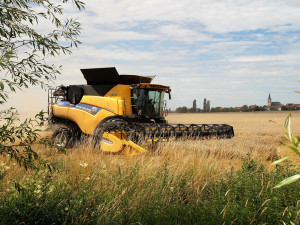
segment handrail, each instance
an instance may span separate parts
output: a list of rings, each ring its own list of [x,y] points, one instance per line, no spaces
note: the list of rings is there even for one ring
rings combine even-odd
[[[51,116],[53,115],[50,115],[50,111],[52,114],[52,110],[50,110],[53,104],[58,102],[59,101],[66,101],[66,98],[63,96],[54,96],[55,91],[59,88],[49,88],[48,91],[48,115]]]
[[[126,115],[127,114],[126,111],[126,107],[128,106],[132,106],[130,107],[135,106],[137,105],[127,104],[126,103],[126,99],[132,99],[135,97],[124,97],[124,110],[125,110],[124,114]]]

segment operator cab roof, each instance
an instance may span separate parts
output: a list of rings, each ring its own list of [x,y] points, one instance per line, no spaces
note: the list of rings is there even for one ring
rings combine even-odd
[[[115,67],[107,67],[105,68],[99,68],[81,69],[82,74],[83,74],[85,79],[86,79],[88,85],[106,85],[111,84],[115,85],[120,84],[132,84],[149,83],[153,80],[155,76],[150,76],[130,75],[119,75],[119,74]]]

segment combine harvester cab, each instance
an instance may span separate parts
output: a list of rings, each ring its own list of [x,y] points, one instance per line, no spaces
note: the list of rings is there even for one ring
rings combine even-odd
[[[60,147],[69,148],[73,147],[74,143],[84,135],[91,137],[91,143],[94,148],[101,148],[102,152],[107,152],[115,154],[126,154],[133,155],[142,153],[148,151],[137,144],[141,142],[152,142],[175,140],[199,140],[215,138],[232,138],[234,134],[232,126],[224,124],[168,124],[164,117],[167,115],[166,107],[165,94],[169,94],[169,99],[171,99],[171,90],[169,86],[150,83],[155,76],[123,75],[119,75],[117,71],[113,66],[109,68],[82,69],[81,71],[87,81],[87,85],[79,85],[61,86],[55,89],[49,89],[48,96],[48,112],[50,119],[50,124],[58,127],[54,132],[52,136],[52,140],[54,144]]]

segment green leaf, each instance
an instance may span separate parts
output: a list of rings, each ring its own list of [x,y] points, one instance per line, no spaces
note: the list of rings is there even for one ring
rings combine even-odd
[[[288,146],[288,148],[289,148],[295,152],[296,154],[300,156],[300,153],[296,147],[292,146]]]
[[[298,146],[298,138],[297,138],[292,135],[292,139],[293,143],[297,148]]]
[[[279,141],[280,144],[284,146],[287,146],[281,141]]]
[[[4,84],[1,80],[0,82],[0,89],[3,90],[4,90]]]
[[[295,157],[293,156],[287,156],[285,157],[284,157],[278,160],[274,161],[271,165],[276,165],[290,158]]]
[[[279,122],[272,120],[270,120],[268,121],[276,124],[279,126],[281,126],[279,123]]]
[[[288,117],[286,119],[284,127],[285,127],[287,134],[288,139],[291,141],[292,141],[291,126],[291,119],[292,113],[289,113]]]
[[[300,174],[296,174],[296,175],[289,177],[285,179],[276,185],[274,188],[279,188],[283,186],[287,185],[296,181],[299,179],[300,179]]]

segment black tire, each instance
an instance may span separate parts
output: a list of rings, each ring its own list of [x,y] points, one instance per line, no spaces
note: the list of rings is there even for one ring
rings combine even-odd
[[[73,147],[75,142],[75,138],[72,130],[68,128],[66,128],[60,127],[62,128],[57,128],[52,135],[52,139],[51,137],[52,143],[53,145],[58,148],[71,148]]]
[[[124,135],[126,132],[127,128],[127,124],[123,119],[117,118],[113,118],[109,119],[103,123],[97,126],[92,137],[92,144],[94,148],[100,149],[100,145],[102,138],[104,132],[110,132],[115,131],[113,132],[120,131],[124,131]]]

